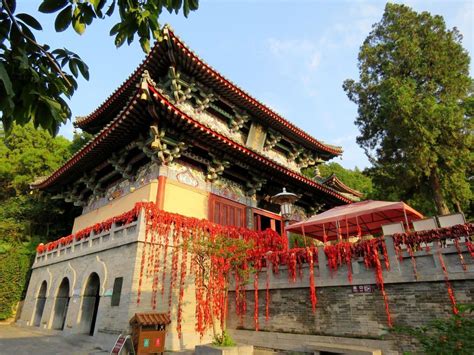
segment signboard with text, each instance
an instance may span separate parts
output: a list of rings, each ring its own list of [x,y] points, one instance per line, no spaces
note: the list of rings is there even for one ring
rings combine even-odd
[[[372,285],[353,285],[352,288],[352,293],[373,293],[374,291],[374,286]]]

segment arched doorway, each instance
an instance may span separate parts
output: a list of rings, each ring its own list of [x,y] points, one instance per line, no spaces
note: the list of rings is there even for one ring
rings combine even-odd
[[[90,335],[94,335],[94,333],[97,317],[98,310],[100,299],[100,281],[99,277],[96,273],[92,273],[89,277],[85,286],[82,304],[81,318],[80,324],[83,332]]]
[[[70,298],[69,295],[70,286],[69,285],[69,280],[65,277],[62,281],[58,290],[56,297],[54,309],[54,314],[52,328],[58,330],[62,330],[64,329],[67,313]]]
[[[34,326],[39,327],[41,323],[42,316],[44,309],[46,300],[47,282],[43,281],[39,290],[36,301],[35,312],[34,322],[33,324]]]

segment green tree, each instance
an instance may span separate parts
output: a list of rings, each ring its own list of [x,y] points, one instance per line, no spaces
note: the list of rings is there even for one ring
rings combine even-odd
[[[10,132],[13,123],[22,124],[32,121],[35,127],[41,126],[52,134],[56,134],[60,125],[71,117],[71,112],[65,99],[71,97],[77,88],[76,78],[80,75],[89,80],[88,67],[77,54],[63,48],[51,49],[48,45],[37,42],[34,32],[42,30],[42,26],[33,14],[16,13],[16,0],[0,0],[0,117],[7,133]],[[55,28],[58,33],[71,27],[81,35],[94,20],[107,18],[118,12],[118,22],[110,29],[110,35],[115,37],[115,45],[119,48],[124,42],[131,44],[137,34],[142,48],[147,53],[150,49],[150,41],[159,39],[161,33],[158,19],[163,10],[178,13],[181,9],[187,18],[189,12],[198,9],[198,0],[80,0],[42,0],[39,8],[39,12],[56,14]]]
[[[324,177],[327,177],[334,173],[344,184],[350,187],[363,193],[366,197],[371,195],[373,189],[371,179],[356,167],[353,169],[347,169],[335,162],[319,165],[320,174]]]
[[[32,124],[21,126],[14,124],[9,135],[6,137],[0,125],[0,286],[0,320],[11,316],[13,308],[22,295],[26,286],[27,275],[36,246],[39,242],[46,242],[64,235],[68,234],[74,217],[78,210],[62,201],[53,200],[43,192],[36,191],[32,192],[28,185],[38,177],[46,176],[59,167],[70,155],[70,142],[62,137],[53,138],[44,130],[34,128]]]
[[[84,146],[93,138],[93,135],[89,133],[82,131],[78,132],[74,132],[72,141],[69,147],[71,154],[73,154],[80,150]]]
[[[24,126],[14,125],[10,134],[5,137],[4,132],[0,130],[0,230],[5,232],[1,234],[0,239],[9,237],[11,242],[27,241],[32,235],[41,235],[46,238],[53,237],[58,237],[58,233],[65,233],[69,227],[70,218],[65,220],[64,215],[70,208],[66,204],[56,200],[51,200],[50,196],[40,191],[31,191],[29,185],[37,178],[46,176],[62,165],[71,154],[69,141],[62,137],[52,138],[47,131],[34,129],[32,123]],[[5,233],[8,229],[11,233]]]
[[[358,116],[355,122],[362,132],[356,139],[374,165],[370,172],[376,187],[389,195],[404,198],[420,194],[427,200],[432,201],[438,213],[446,214],[452,206],[466,206],[472,195],[467,178],[467,171],[472,165],[472,121],[464,104],[472,93],[472,80],[469,75],[469,55],[462,46],[462,36],[456,28],[447,29],[442,16],[433,16],[427,12],[417,13],[405,5],[387,3],[381,22],[376,23],[361,47],[359,54],[359,81],[346,80],[343,86],[350,99],[358,105]]]
[[[333,162],[318,165],[319,174],[320,174],[320,179],[326,178],[333,174],[334,174],[345,184],[349,187],[363,193],[365,197],[372,197],[373,190],[372,181],[370,177],[356,167],[353,169],[347,169],[342,166],[339,163]],[[316,178],[316,172],[314,167],[306,169],[302,171],[304,175],[309,177],[313,179]]]
[[[252,267],[242,268],[243,264],[248,260],[248,252],[255,247],[253,241],[247,241],[243,239],[230,238],[226,235],[218,235],[211,239],[206,236],[202,236],[198,239],[186,243],[181,246],[193,254],[195,262],[195,276],[202,281],[201,286],[205,294],[209,295],[208,303],[209,305],[209,315],[213,333],[213,345],[222,346],[233,346],[235,344],[226,331],[226,327],[227,323],[225,317],[228,310],[219,310],[219,312],[213,309],[214,301],[214,297],[218,297],[223,296],[224,301],[221,306],[227,308],[230,284],[230,276],[233,274],[238,274],[242,284],[247,283],[251,275],[255,271]],[[223,289],[216,289],[212,275],[217,273],[216,266],[226,271]],[[224,319],[220,319],[221,328],[219,332],[216,316],[216,313],[223,315]],[[218,264],[214,259],[219,259]]]

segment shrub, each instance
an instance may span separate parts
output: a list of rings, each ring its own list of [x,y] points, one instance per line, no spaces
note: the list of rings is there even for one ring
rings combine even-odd
[[[221,335],[217,334],[214,338],[212,344],[213,345],[223,347],[228,347],[235,346],[236,344],[228,333],[224,330]]]
[[[474,318],[472,314],[474,310],[474,305],[458,305],[459,314],[454,315],[447,319],[437,319],[432,321],[425,326],[419,327],[403,327],[399,326],[394,328],[394,332],[408,335],[417,339],[422,347],[423,353],[430,354],[474,354]]]

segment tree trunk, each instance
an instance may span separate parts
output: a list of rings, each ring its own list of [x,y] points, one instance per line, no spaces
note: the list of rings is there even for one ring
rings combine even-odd
[[[460,201],[455,200],[454,203],[456,210],[456,212],[461,213],[463,213],[461,205],[459,202]]]
[[[215,321],[214,311],[213,307],[212,300],[210,300],[210,306],[209,304],[210,309],[210,313],[211,321],[212,325],[213,337],[214,340],[218,338],[217,335],[217,329]]]
[[[434,167],[431,171],[430,178],[430,182],[434,200],[436,206],[437,212],[440,215],[445,215],[450,213],[445,200],[442,194],[440,180],[439,182],[439,177]]]

